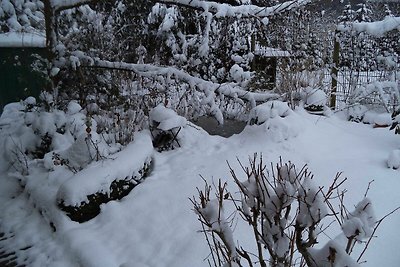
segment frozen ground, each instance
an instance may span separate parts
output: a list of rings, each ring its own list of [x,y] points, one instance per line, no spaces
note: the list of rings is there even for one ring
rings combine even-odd
[[[31,266],[133,267],[186,267],[209,266],[204,260],[210,253],[202,234],[197,232],[201,229],[188,198],[196,194],[196,187],[203,187],[203,182],[199,175],[210,181],[219,179],[226,180],[234,188],[228,172],[227,161],[240,172],[236,158],[244,162],[255,152],[262,153],[266,162],[277,162],[281,156],[284,161],[290,160],[300,166],[306,163],[315,176],[315,182],[327,186],[338,172],[349,178],[345,186],[348,188],[347,203],[350,209],[362,198],[369,182],[374,179],[369,195],[373,202],[377,219],[400,205],[400,171],[387,168],[387,160],[392,150],[400,148],[400,138],[386,128],[374,129],[368,125],[346,122],[334,117],[312,116],[301,110],[287,117],[268,124],[249,126],[240,134],[227,138],[209,135],[198,127],[187,127],[182,133],[182,147],[173,151],[160,153],[154,152],[154,169],[151,175],[125,198],[102,205],[100,215],[88,222],[80,224],[70,221],[55,205],[55,187],[63,178],[64,173],[48,174],[39,170],[29,177],[34,185],[35,192],[22,189],[16,179],[3,172],[0,178],[0,232],[4,232],[7,239],[0,240],[0,250],[16,251],[20,263]],[[371,267],[380,266],[395,267],[400,265],[400,250],[399,235],[400,215],[399,211],[384,221],[364,258],[366,262],[362,266]],[[234,238],[245,245],[250,241],[239,226],[234,233]],[[53,232],[48,222],[49,218],[55,222],[57,231]]]

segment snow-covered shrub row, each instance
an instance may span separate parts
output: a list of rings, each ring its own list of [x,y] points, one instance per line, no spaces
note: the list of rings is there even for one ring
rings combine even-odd
[[[0,169],[17,178],[28,194],[32,204],[42,211],[42,215],[55,228],[60,221],[59,211],[54,205],[57,197],[59,206],[68,212],[70,216],[78,221],[90,219],[100,212],[100,204],[126,196],[148,174],[151,163],[151,156],[153,149],[149,132],[130,132],[131,137],[135,133],[135,142],[130,144],[123,150],[125,144],[118,143],[113,133],[109,133],[103,128],[99,128],[97,122],[99,114],[95,119],[75,101],[70,102],[65,111],[54,109],[49,112],[37,105],[35,98],[30,97],[23,101],[6,105],[0,119],[0,147],[2,152],[0,156]]]
[[[313,175],[304,167],[298,171],[292,163],[283,164],[282,161],[270,170],[263,163],[255,154],[250,160],[250,166],[241,166],[245,173],[243,178],[230,167],[230,172],[239,190],[239,194],[227,190],[227,184],[218,183],[215,187],[215,198],[211,195],[212,187],[206,183],[204,191],[199,190],[199,197],[191,199],[194,209],[203,228],[211,254],[209,261],[214,266],[253,266],[252,263],[258,262],[260,266],[294,266],[300,257],[304,265],[309,267],[324,266],[359,266],[359,259],[355,260],[351,255],[356,244],[369,239],[373,234],[377,223],[371,202],[367,197],[356,205],[354,211],[349,212],[343,202],[334,202],[339,199],[343,200],[341,186],[344,182],[338,174],[329,187],[325,189],[314,184]],[[252,233],[255,244],[252,249],[246,248],[239,243],[234,241],[234,227],[230,221],[224,214],[231,213],[228,202],[233,204],[235,211],[251,228],[245,228]],[[319,241],[319,237],[326,229],[325,221],[329,224],[333,215],[336,219],[336,223],[341,226],[341,233],[335,238],[320,248],[314,247]]]
[[[60,186],[57,195],[58,206],[67,213],[71,219],[79,222],[83,222],[91,219],[100,213],[100,205],[110,201],[120,199],[125,196],[148,175],[150,167],[152,161],[151,157],[153,149],[149,132],[137,133],[134,143],[130,144],[121,151],[113,155],[109,159],[105,159],[100,162],[94,162],[78,173],[74,175]]]

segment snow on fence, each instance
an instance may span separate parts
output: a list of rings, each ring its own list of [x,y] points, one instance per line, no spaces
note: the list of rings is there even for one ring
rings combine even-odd
[[[400,73],[391,71],[384,70],[368,71],[360,71],[348,69],[341,68],[338,72],[337,79],[336,104],[336,108],[340,108],[352,101],[355,94],[357,90],[370,84],[377,82],[386,81],[394,78],[397,82]],[[329,93],[332,89],[332,77],[331,70],[327,69],[324,74],[324,78],[322,82],[323,90]],[[399,104],[395,99],[387,99],[385,104],[383,103],[389,110],[389,111],[393,111]],[[374,94],[369,97],[370,104],[374,104],[378,105],[382,104],[382,99],[379,98],[379,95]],[[390,77],[390,76],[394,74],[394,77]]]

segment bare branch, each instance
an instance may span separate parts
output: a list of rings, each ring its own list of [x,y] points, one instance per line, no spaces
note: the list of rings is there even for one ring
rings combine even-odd
[[[367,242],[363,250],[359,256],[357,260],[357,262],[361,262],[360,261],[362,257],[365,253],[368,248],[371,241],[380,225],[386,218],[390,216],[396,212],[400,210],[400,206],[396,208],[382,217],[382,218],[378,220],[376,226],[375,226],[371,235],[367,241]]]

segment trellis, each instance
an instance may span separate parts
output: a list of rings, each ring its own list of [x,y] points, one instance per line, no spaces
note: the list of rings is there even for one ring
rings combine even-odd
[[[333,55],[333,65],[331,70],[326,72],[323,84],[324,88],[327,92],[331,92],[331,96],[330,107],[337,109],[344,105],[352,104],[353,97],[356,89],[367,86],[369,84],[376,82],[388,80],[394,81],[398,81],[399,69],[399,62],[400,46],[398,42],[391,55],[394,65],[382,64],[383,58],[376,55],[378,54],[373,55],[368,58],[365,54],[359,52],[351,59],[352,66],[345,65],[341,52],[341,48],[338,40],[336,40]],[[381,43],[381,39],[387,36],[368,35],[368,39],[353,38],[354,34],[361,33],[365,34],[364,30],[353,31],[353,26],[351,26],[350,34],[348,35],[352,42],[371,42],[367,45],[377,44]],[[383,104],[390,108],[390,112],[399,107],[398,99],[395,99]],[[377,94],[371,94],[368,98],[369,104],[378,104],[381,100]],[[367,65],[360,67],[362,59],[373,63],[371,65]],[[353,47],[362,47],[357,44],[353,43]],[[395,32],[398,36],[399,32],[394,29],[391,33]],[[383,49],[377,46],[375,50]],[[356,51],[350,51],[353,53]]]

